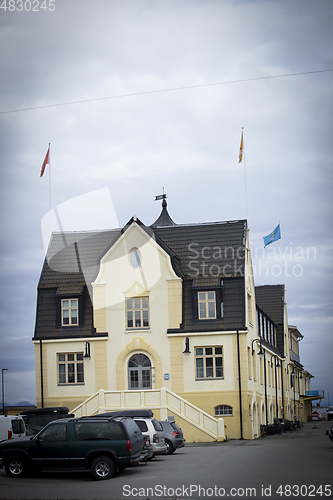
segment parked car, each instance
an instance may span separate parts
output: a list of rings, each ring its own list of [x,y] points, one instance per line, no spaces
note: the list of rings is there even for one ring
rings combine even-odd
[[[167,448],[165,441],[163,429],[159,422],[153,417],[153,412],[150,410],[121,410],[119,411],[110,412],[98,415],[95,415],[91,418],[102,418],[100,417],[110,416],[114,417],[118,416],[129,417],[133,418],[139,427],[142,433],[149,435],[150,441],[152,445],[153,449],[153,456],[148,458],[151,459],[157,455],[162,454],[166,454]]]
[[[326,430],[326,436],[327,434],[329,438],[332,442],[333,440],[333,426],[329,429],[331,430]]]
[[[26,436],[26,430],[24,422],[21,416],[6,415],[8,416],[1,415],[0,418],[0,442],[7,440],[14,439],[18,439]]]
[[[31,410],[27,410],[20,413],[25,423],[27,431],[27,435],[32,435],[38,432],[50,422],[59,419],[68,418],[72,418],[75,416],[73,414],[69,414],[69,409],[66,407],[47,407],[45,408],[38,408]]]
[[[136,423],[140,429],[142,433],[148,434],[150,438],[150,442],[152,443],[153,450],[153,454],[152,458],[157,455],[166,454],[167,450],[167,446],[165,440],[163,429],[159,422],[155,418],[139,417],[134,417],[133,419]]]
[[[5,467],[7,475],[11,477],[21,477],[27,472],[33,470],[58,469],[90,469],[93,476],[96,480],[101,480],[113,478],[117,471],[122,470],[132,464],[145,460],[148,453],[144,446],[144,440],[141,432],[136,423],[130,418],[111,418],[95,419],[87,417],[83,417],[75,419],[61,419],[50,423],[34,436],[25,439],[0,443],[0,465]]]
[[[148,434],[143,434],[144,442],[144,447],[148,452],[146,459],[149,460],[153,457],[153,447],[150,441],[150,438]]]
[[[326,409],[327,415],[327,419],[328,421],[333,419],[333,406],[329,406],[327,410]]]
[[[163,429],[164,434],[165,438],[165,442],[167,446],[167,454],[171,454],[175,452],[179,448],[185,446],[185,441],[182,430],[178,427],[174,421],[159,421]]]

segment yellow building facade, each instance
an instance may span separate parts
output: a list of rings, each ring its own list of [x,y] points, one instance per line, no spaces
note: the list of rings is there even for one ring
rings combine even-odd
[[[66,406],[78,416],[122,409],[151,408],[157,418],[164,419],[172,415],[183,430],[187,441],[209,441],[233,438],[255,439],[261,435],[263,426],[273,425],[277,418],[293,419],[294,389],[289,383],[290,355],[288,344],[288,323],[284,286],[278,289],[283,301],[282,305],[283,317],[279,325],[257,304],[246,220],[200,225],[175,225],[168,215],[165,204],[157,223],[147,228],[135,217],[121,230],[95,234],[68,234],[65,245],[63,235],[53,235],[49,255],[45,261],[38,289],[37,314],[35,335],[37,404],[41,406]]]

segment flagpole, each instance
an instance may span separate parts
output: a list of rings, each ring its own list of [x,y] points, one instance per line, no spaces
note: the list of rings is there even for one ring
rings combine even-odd
[[[51,171],[50,154],[50,142],[49,144],[49,210],[50,212],[52,207],[51,198]]]
[[[248,225],[249,223],[248,204],[248,198],[247,181],[246,169],[245,152],[245,147],[244,149],[244,169],[245,185],[246,203],[246,217],[248,221]]]
[[[49,244],[50,242],[52,229],[51,228],[52,224],[51,217],[52,217],[51,212],[52,207],[51,194],[51,172],[50,153],[50,144],[52,143],[49,143],[49,155],[48,159],[49,169]]]
[[[281,226],[280,222],[279,220],[280,234],[280,241],[281,257],[282,267],[283,279],[285,285],[285,271],[283,255],[282,239]]]
[[[243,133],[244,127],[242,127],[241,140],[239,156],[239,163],[243,161],[244,167],[245,188],[246,204],[246,214],[247,222],[249,218],[248,209],[248,199],[247,182],[246,169],[245,154],[244,139],[244,135]]]

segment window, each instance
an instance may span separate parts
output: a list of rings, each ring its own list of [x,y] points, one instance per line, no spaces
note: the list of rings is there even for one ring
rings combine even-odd
[[[218,347],[199,347],[195,348],[196,375],[196,379],[219,378],[223,378],[223,367],[222,346]]]
[[[216,306],[215,291],[208,291],[206,292],[198,292],[198,313],[199,319],[216,319]]]
[[[58,354],[58,384],[84,384],[84,372],[83,353],[68,353],[66,354]]]
[[[69,326],[78,325],[78,299],[62,299],[61,304],[61,320],[62,326]]]
[[[76,441],[106,440],[125,440],[126,438],[123,430],[120,423],[114,421],[104,422],[100,422],[96,421],[96,423],[80,422],[74,423],[75,437]]]
[[[139,251],[137,248],[133,248],[130,253],[130,262],[133,268],[135,269],[139,267],[141,263],[141,256]]]
[[[149,328],[149,305],[148,298],[132,298],[126,300],[126,320],[127,328]]]
[[[252,379],[252,367],[251,365],[252,359],[250,347],[248,345],[247,349],[248,365],[248,375],[249,379]]]
[[[220,405],[215,407],[215,416],[232,416],[233,414],[233,409],[231,406],[227,405]]]
[[[67,424],[65,423],[55,423],[57,424],[52,424],[39,434],[39,438],[40,442],[53,442],[66,441],[67,439]]]
[[[248,304],[248,320],[251,325],[252,323],[252,298],[250,294],[247,294]]]

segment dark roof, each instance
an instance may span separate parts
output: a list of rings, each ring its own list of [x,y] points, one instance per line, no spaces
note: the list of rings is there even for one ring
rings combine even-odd
[[[260,307],[277,325],[284,324],[284,285],[265,285],[261,286],[255,286],[255,292],[256,302]]]
[[[240,281],[244,275],[247,220],[181,225],[162,225],[154,227],[147,227],[135,217],[130,220],[122,229],[92,232],[53,233],[38,285],[38,292],[35,339],[46,338],[87,337],[97,335],[93,325],[92,296],[92,283],[98,275],[101,259],[133,222],[139,224],[170,256],[175,273],[183,278],[189,291],[188,298],[184,304],[184,316],[186,321],[186,311],[191,305],[191,297],[190,288],[221,287],[223,279],[236,278],[237,284],[225,284],[225,291],[230,289],[230,293],[224,295],[224,302],[230,301],[230,317],[218,322],[215,329],[241,327],[244,323],[244,312],[241,298],[243,289]],[[61,327],[60,322],[59,299],[77,295],[80,301],[79,308],[82,315],[79,322],[81,326],[69,327]],[[203,322],[195,327],[188,312],[187,330],[202,328]]]
[[[189,279],[194,279],[199,286],[211,285],[214,281],[217,282],[219,278],[236,277],[244,277],[244,271],[246,236],[247,223],[245,219],[240,221],[218,222],[183,225],[178,225],[166,227],[157,227],[153,229],[155,233],[172,251],[179,258],[183,276]]]
[[[39,283],[38,288],[60,287],[64,292],[73,293],[73,288],[78,289],[87,284],[89,288],[91,283],[96,278],[99,270],[100,260],[121,235],[121,229],[93,232],[71,232],[53,233]]]
[[[285,289],[284,285],[264,285],[255,287],[255,292],[256,302],[259,306],[277,325],[277,344],[281,355],[284,356],[284,299]]]
[[[152,230],[136,220],[151,236],[155,236],[158,243],[173,257],[177,260],[183,276],[188,279],[195,279],[195,282],[209,285],[224,277],[239,277],[244,275],[245,242],[246,238],[246,220],[157,227]],[[117,240],[130,224],[126,224],[124,230],[117,229],[107,231],[87,232],[53,233],[49,249],[40,278],[38,289],[44,288],[57,287],[64,293],[73,293],[73,289],[78,290],[85,285],[90,286],[97,276],[101,259]]]

